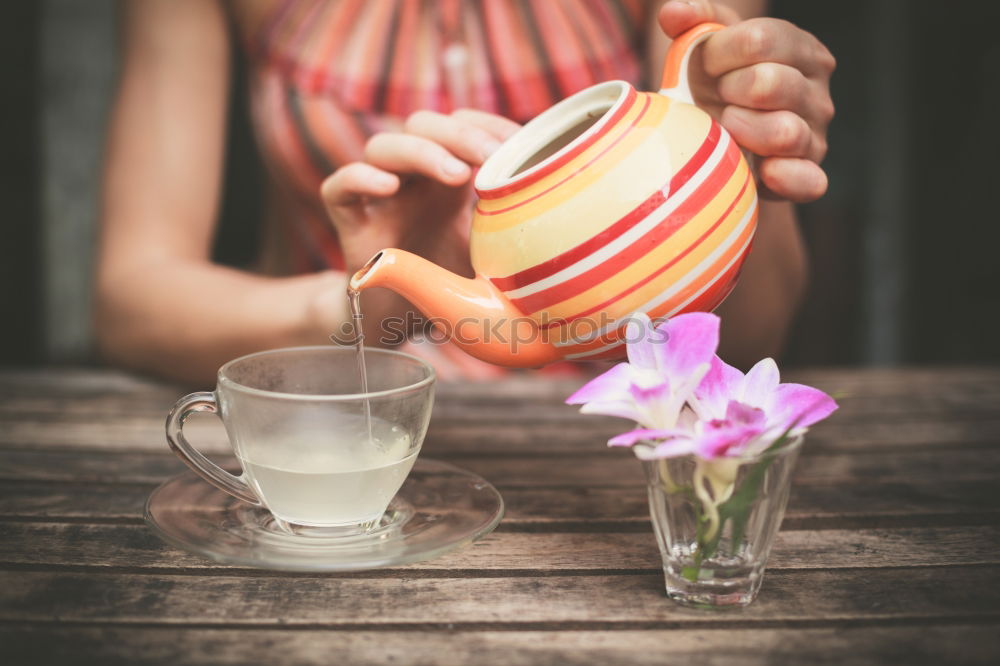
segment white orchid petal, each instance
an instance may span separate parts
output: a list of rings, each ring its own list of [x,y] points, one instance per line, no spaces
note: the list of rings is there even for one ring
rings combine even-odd
[[[772,404],[772,397],[780,382],[780,374],[775,361],[771,358],[765,358],[753,366],[744,378],[742,394],[734,397],[741,402],[756,407],[767,409]]]
[[[656,348],[658,344],[658,336],[650,319],[645,313],[637,312],[629,316],[625,331],[627,345],[626,349],[629,361],[634,369],[643,369],[656,370]]]
[[[672,379],[689,377],[700,365],[710,363],[717,350],[719,339],[720,318],[715,314],[694,312],[676,316],[661,324],[657,329],[667,335],[666,344],[657,345],[654,351],[657,356],[657,368]]]
[[[742,392],[744,375],[736,368],[727,364],[716,355],[711,361],[708,369],[701,379],[695,391],[695,399],[691,401],[691,405],[703,419],[723,418],[729,401],[733,399],[738,399]]]
[[[619,363],[606,372],[591,380],[565,400],[567,404],[580,404],[598,400],[616,400],[627,399],[630,389],[633,370],[628,363]]]

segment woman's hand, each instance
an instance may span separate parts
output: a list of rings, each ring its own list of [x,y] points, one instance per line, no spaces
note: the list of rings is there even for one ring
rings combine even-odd
[[[659,13],[660,27],[673,39],[698,23],[712,21],[723,23],[727,28],[711,36],[692,56],[689,75],[696,102],[714,114],[740,145],[763,158],[758,162],[758,175],[766,195],[798,202],[812,201],[823,195],[827,187],[827,177],[820,165],[827,151],[826,132],[835,112],[829,91],[829,81],[836,64],[833,56],[814,36],[785,21],[767,18],[750,19],[742,22],[732,9],[706,0],[675,0],[664,4]]]
[[[455,272],[470,275],[468,239],[472,207],[472,180],[474,171],[520,126],[499,116],[479,111],[462,109],[446,115],[430,111],[418,111],[407,119],[402,132],[375,134],[366,144],[364,160],[341,167],[323,183],[322,194],[328,213],[338,233],[349,274],[357,270],[381,248],[396,247],[416,253]]]

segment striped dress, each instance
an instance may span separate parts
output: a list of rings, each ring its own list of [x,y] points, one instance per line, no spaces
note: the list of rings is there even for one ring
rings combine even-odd
[[[250,62],[252,119],[264,162],[282,197],[279,214],[293,269],[300,272],[343,267],[337,240],[319,197],[320,183],[339,166],[362,158],[365,141],[375,132],[397,130],[408,115],[423,108],[446,113],[465,106],[496,113],[522,123],[576,91],[602,81],[620,79],[639,84],[647,10],[643,0],[278,0],[269,3],[243,39]]]
[[[253,122],[264,159],[274,180],[291,195],[296,211],[281,211],[293,228],[290,243],[296,251],[296,265],[301,271],[342,266],[336,240],[319,198],[319,184],[339,166],[361,158],[367,138],[376,132],[397,129],[408,115],[423,108],[443,112],[463,107],[483,109],[523,123],[568,95],[597,82],[618,79],[639,83],[645,6],[640,0],[282,0],[273,2],[245,42],[252,65],[251,101]]]

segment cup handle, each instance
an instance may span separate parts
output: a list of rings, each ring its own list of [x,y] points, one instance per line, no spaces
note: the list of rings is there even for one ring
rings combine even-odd
[[[695,47],[712,35],[726,27],[721,24],[710,22],[706,22],[697,25],[685,32],[672,42],[666,56],[660,93],[674,100],[690,104],[695,104],[689,82],[688,69],[690,57]]]
[[[199,412],[218,413],[217,397],[211,392],[195,392],[185,396],[176,402],[167,417],[165,425],[167,440],[174,453],[189,467],[202,478],[214,486],[238,499],[257,506],[262,504],[248,484],[241,478],[227,472],[207,458],[190,444],[183,433],[183,427],[186,420],[192,413]]]

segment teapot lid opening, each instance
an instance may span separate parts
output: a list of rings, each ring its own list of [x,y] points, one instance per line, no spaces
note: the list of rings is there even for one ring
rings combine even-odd
[[[475,188],[481,198],[493,198],[505,195],[553,170],[586,148],[610,121],[615,111],[636,94],[634,88],[625,81],[609,81],[585,89],[559,102],[530,121],[514,134],[484,162],[475,179]]]

